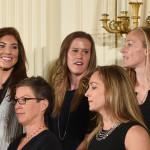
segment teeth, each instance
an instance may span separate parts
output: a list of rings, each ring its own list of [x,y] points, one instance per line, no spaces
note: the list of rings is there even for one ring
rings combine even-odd
[[[130,57],[123,57],[123,59],[128,59]]]
[[[2,58],[2,59],[7,60],[11,60],[13,58],[3,57]]]
[[[74,63],[80,65],[84,63],[76,62],[78,63]]]

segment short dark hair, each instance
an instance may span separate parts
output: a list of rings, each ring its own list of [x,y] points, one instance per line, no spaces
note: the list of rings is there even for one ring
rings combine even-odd
[[[49,105],[47,109],[48,110],[53,101],[54,97],[53,89],[51,87],[46,81],[45,79],[39,76],[35,77],[36,76],[31,76],[33,77],[27,78],[21,81],[17,84],[16,89],[23,86],[27,86],[31,87],[35,96],[36,97],[44,99],[47,99],[49,103]]]

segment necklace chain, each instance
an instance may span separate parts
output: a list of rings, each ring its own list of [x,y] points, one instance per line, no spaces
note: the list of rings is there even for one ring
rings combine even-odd
[[[144,95],[144,96],[140,104],[141,105],[144,103],[148,94],[148,92],[150,88],[150,87],[149,85],[148,89]],[[139,92],[136,93],[139,94]]]
[[[71,112],[69,112],[66,125],[63,137],[61,137],[60,128],[60,120],[58,115],[58,132],[60,140],[64,140],[66,135],[69,121],[70,113]]]
[[[103,140],[111,134],[120,124],[121,123],[114,125],[113,127],[108,130],[104,131],[103,130],[102,128],[96,135],[96,140],[100,141]]]
[[[31,135],[25,137],[25,139],[29,139],[35,136],[36,133],[41,129],[45,127],[44,125],[42,126],[40,126],[33,134],[29,134]]]

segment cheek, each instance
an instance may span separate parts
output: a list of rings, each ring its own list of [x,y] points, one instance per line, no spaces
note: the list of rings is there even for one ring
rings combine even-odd
[[[86,65],[88,65],[90,61],[90,55],[89,55],[84,58],[86,63]]]

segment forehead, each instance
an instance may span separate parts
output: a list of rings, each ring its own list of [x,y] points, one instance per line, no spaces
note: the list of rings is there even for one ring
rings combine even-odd
[[[19,97],[27,95],[31,95],[34,96],[34,94],[33,89],[29,86],[20,86],[22,87],[18,87],[16,90],[16,96],[18,97],[19,95]]]
[[[70,47],[74,46],[78,46],[76,45],[80,46],[82,44],[83,46],[83,44],[89,47],[91,47],[91,43],[88,39],[84,38],[75,38],[72,42]]]
[[[17,42],[16,38],[12,35],[6,35],[2,37],[1,36],[0,41],[7,40],[14,42],[16,42],[17,44]]]
[[[141,41],[143,38],[143,33],[137,30],[130,32],[127,37],[126,40],[126,41],[130,40],[134,41],[139,40]]]
[[[97,71],[95,72],[94,72],[90,79],[90,83],[101,83],[102,81],[100,75],[101,74]]]

